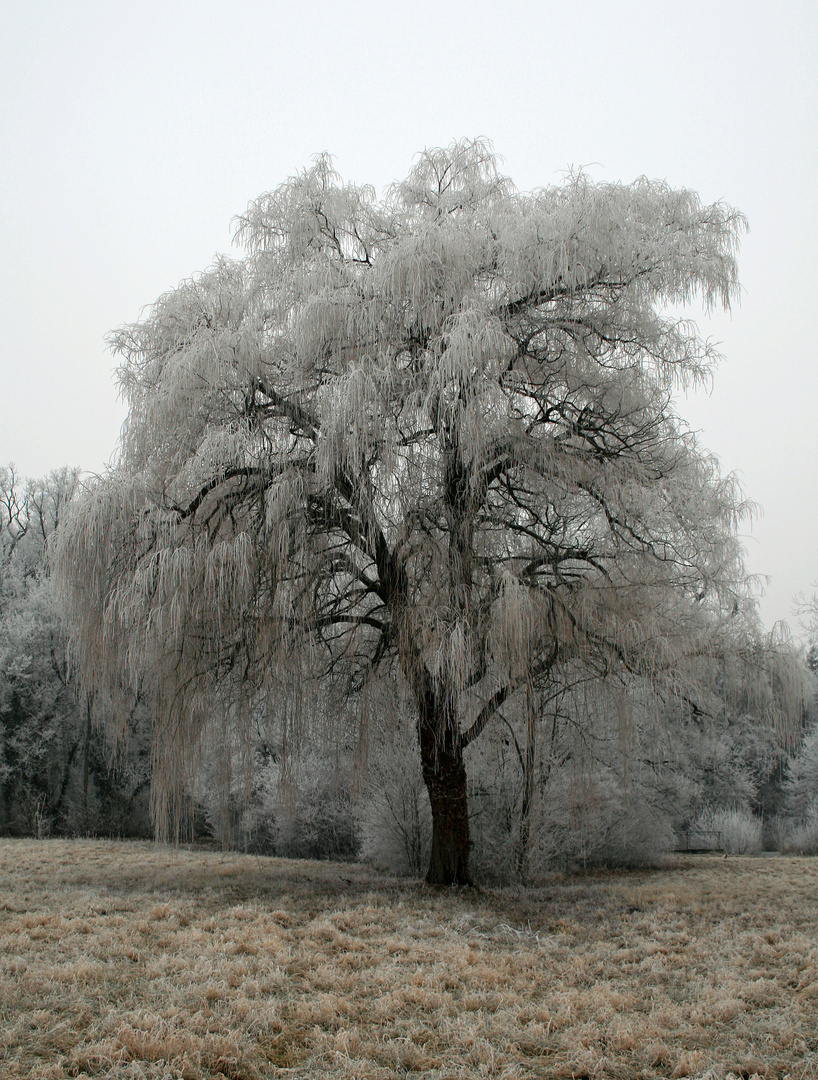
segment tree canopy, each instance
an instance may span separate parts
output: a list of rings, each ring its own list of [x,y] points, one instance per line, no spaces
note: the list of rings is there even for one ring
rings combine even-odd
[[[598,183],[576,172],[559,185],[521,194],[501,173],[488,143],[464,141],[420,154],[408,176],[378,199],[370,187],[342,183],[327,155],[249,205],[235,227],[244,258],[219,258],[209,270],[162,296],[141,320],[112,334],[128,409],[118,465],[89,487],[62,527],[55,557],[64,595],[79,629],[76,650],[87,681],[109,687],[148,680],[155,708],[157,811],[183,782],[184,762],[208,722],[233,723],[267,691],[274,697],[312,677],[330,677],[351,692],[395,679],[410,693],[434,826],[429,881],[469,881],[464,751],[512,698],[547,686],[580,669],[608,682],[618,701],[628,684],[685,697],[701,676],[704,660],[751,640],[752,614],[736,528],[749,509],[734,478],[724,476],[677,414],[672,391],[708,379],[718,355],[693,324],[671,313],[697,296],[707,308],[730,305],[738,294],[736,253],[745,218],[722,202],[704,207],[695,193],[642,178],[629,185]]]

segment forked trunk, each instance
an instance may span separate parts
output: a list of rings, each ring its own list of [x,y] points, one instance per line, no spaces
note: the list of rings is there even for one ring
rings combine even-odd
[[[469,832],[466,773],[460,741],[450,724],[430,722],[432,718],[426,715],[420,725],[420,736],[422,771],[430,800],[432,817],[432,841],[430,861],[426,879],[430,885],[472,885],[469,869]]]

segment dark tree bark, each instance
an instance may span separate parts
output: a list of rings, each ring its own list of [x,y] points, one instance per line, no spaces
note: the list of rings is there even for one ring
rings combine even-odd
[[[441,705],[435,695],[430,695],[422,703],[418,728],[423,778],[429,795],[432,815],[432,842],[429,866],[426,877],[427,883],[435,885],[472,885],[469,868],[469,830],[466,769],[463,759],[463,750],[455,717],[451,710]]]
[[[523,880],[527,878],[532,804],[533,804],[536,754],[536,730],[537,714],[531,686],[528,685],[526,697],[526,742],[523,766],[523,789],[520,825],[520,845],[518,853],[516,871]]]

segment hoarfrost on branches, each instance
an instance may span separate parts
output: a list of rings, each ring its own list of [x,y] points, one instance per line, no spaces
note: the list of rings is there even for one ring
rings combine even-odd
[[[597,184],[578,172],[558,186],[523,194],[501,175],[488,142],[468,140],[420,154],[408,177],[378,200],[371,188],[342,183],[327,156],[252,203],[236,224],[243,260],[219,259],[211,269],[161,297],[142,320],[112,335],[128,410],[118,465],[89,489],[62,531],[56,559],[65,597],[80,627],[76,648],[88,681],[110,687],[148,677],[156,716],[156,811],[161,831],[178,815],[188,762],[207,722],[238,726],[266,694],[273,703],[298,701],[314,676],[364,696],[375,682],[400,684],[413,700],[422,768],[434,822],[428,880],[469,882],[465,750],[514,698],[585,672],[607,681],[616,704],[633,681],[661,695],[689,695],[714,657],[752,650],[756,628],[735,527],[750,510],[733,477],[725,477],[675,412],[671,391],[709,378],[717,356],[692,323],[665,313],[698,295],[707,307],[729,306],[739,293],[735,256],[745,219],[725,203],[703,206],[695,193],[641,178],[632,184]]]

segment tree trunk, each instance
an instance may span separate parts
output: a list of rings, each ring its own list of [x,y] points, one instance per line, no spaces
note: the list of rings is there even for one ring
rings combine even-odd
[[[534,794],[534,781],[536,750],[536,722],[537,718],[532,686],[527,687],[526,704],[526,743],[523,770],[523,789],[520,828],[520,842],[517,860],[517,873],[524,882],[527,878],[529,845],[530,839],[531,811]]]
[[[422,715],[419,730],[423,778],[430,798],[433,831],[430,861],[426,877],[427,883],[435,885],[472,885],[469,869],[469,833],[466,773],[459,736],[451,718],[427,713]]]
[[[89,833],[89,790],[90,756],[92,728],[91,697],[89,693],[86,697],[86,717],[85,748],[83,768],[83,809],[84,831],[87,837]]]

